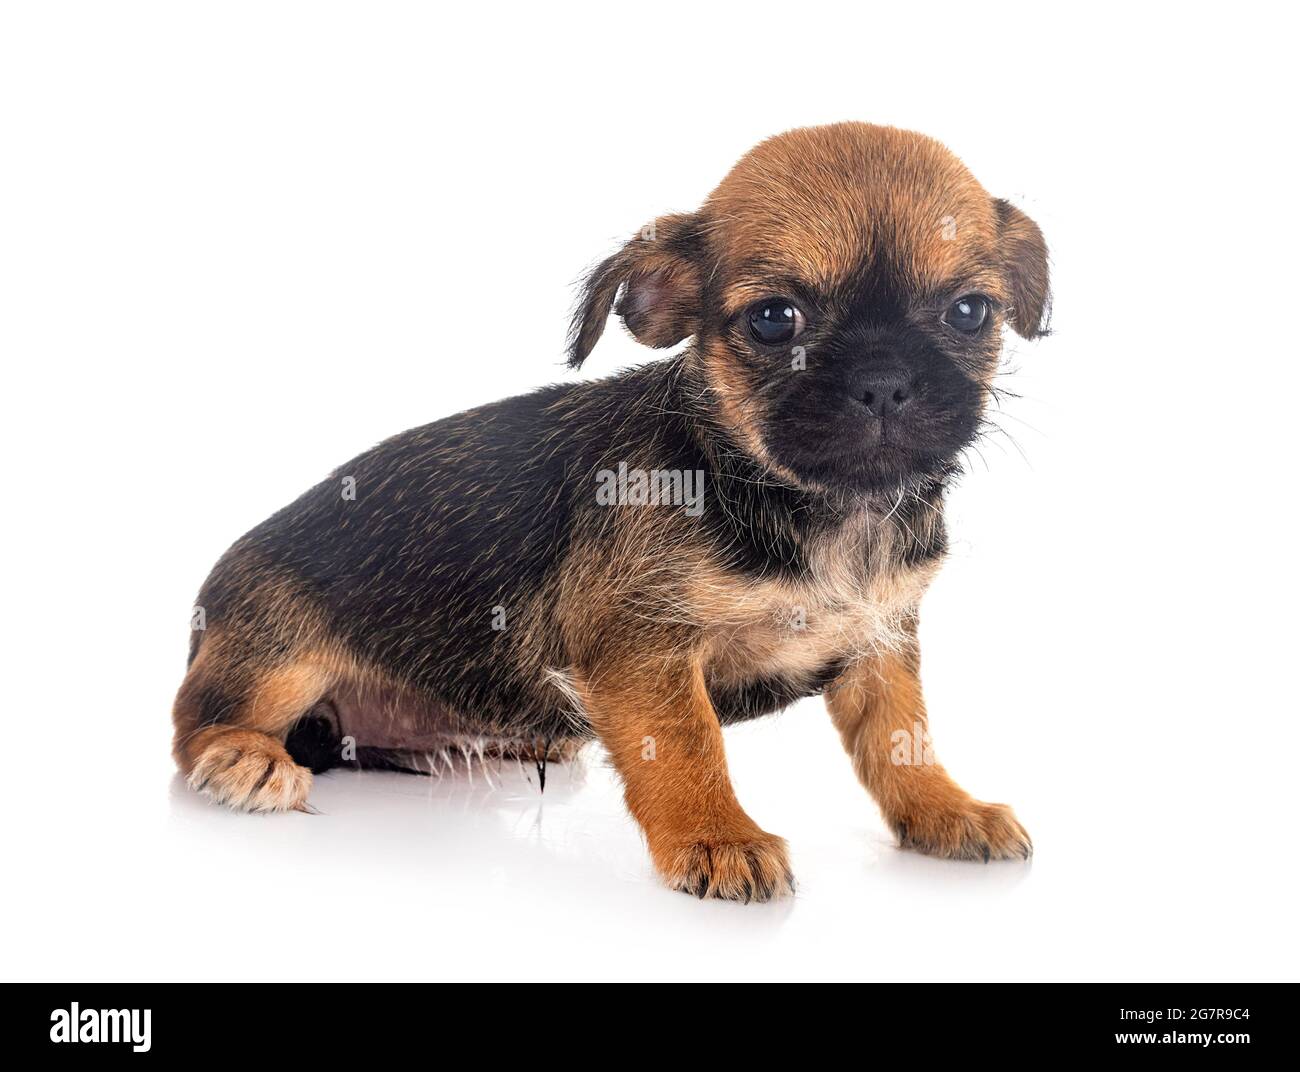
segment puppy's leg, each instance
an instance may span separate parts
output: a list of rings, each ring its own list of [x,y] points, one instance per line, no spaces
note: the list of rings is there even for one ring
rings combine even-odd
[[[919,652],[913,627],[911,641],[903,651],[868,657],[848,669],[827,692],[827,705],[860,780],[873,796],[903,846],[938,856],[965,859],[1029,858],[1032,841],[1007,805],[980,802],[964,791],[932,757],[919,677]]]
[[[294,762],[282,742],[292,724],[315,705],[328,682],[318,665],[303,661],[236,673],[223,666],[216,646],[204,646],[181,687],[174,708],[175,737],[173,749],[176,761],[192,788],[236,809],[254,811],[303,810],[312,782],[312,772]]]
[[[623,667],[588,678],[579,688],[592,723],[622,777],[629,810],[644,830],[655,866],[670,886],[698,896],[742,900],[766,900],[794,889],[784,840],[761,830],[742,809],[733,792],[726,765],[721,728],[710,701],[698,662],[682,659],[664,664],[659,672],[630,673]]]

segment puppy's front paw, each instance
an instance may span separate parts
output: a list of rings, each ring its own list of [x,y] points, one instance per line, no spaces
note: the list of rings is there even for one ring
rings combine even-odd
[[[703,898],[707,897],[743,901],[765,901],[794,892],[794,883],[784,839],[758,831],[752,835],[741,838],[717,837],[699,837],[675,844],[654,853],[656,865],[670,887]]]
[[[945,858],[989,861],[993,859],[1028,859],[1032,853],[1032,840],[1009,806],[970,799],[894,820],[894,824],[902,847]]]
[[[209,796],[215,801],[242,810],[261,812],[308,810],[306,803],[313,777],[309,770],[295,763],[279,742],[263,734],[252,731],[233,731],[216,737],[200,754],[188,779],[190,787]]]

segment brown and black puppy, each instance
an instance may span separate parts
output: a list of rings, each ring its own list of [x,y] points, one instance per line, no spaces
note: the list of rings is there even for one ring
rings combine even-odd
[[[601,381],[550,387],[404,432],[363,454],[238,541],[217,565],[200,593],[189,670],[175,703],[175,757],[193,787],[235,807],[261,811],[304,808],[314,771],[342,763],[406,766],[419,753],[563,759],[592,737],[607,747],[659,871],[671,886],[705,896],[763,900],[792,887],[785,844],[749,819],[729,784],[721,729],[822,691],[858,774],[904,845],[941,856],[978,860],[1029,855],[1030,839],[1007,807],[973,800],[929,756],[918,671],[917,604],[944,556],[943,491],[980,430],[1006,324],[1028,339],[1043,333],[1049,291],[1046,249],[1037,225],[1008,203],[991,197],[943,145],[912,132],[852,123],[790,132],[759,145],[736,166],[698,212],[656,219],[591,274],[574,321],[570,364],[582,364],[615,310],[638,339],[657,348],[692,340],[678,355]]]

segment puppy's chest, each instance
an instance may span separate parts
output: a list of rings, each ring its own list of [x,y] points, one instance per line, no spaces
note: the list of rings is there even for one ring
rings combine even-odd
[[[708,669],[712,680],[737,685],[768,678],[811,679],[838,663],[846,663],[873,652],[897,649],[906,639],[909,622],[939,565],[935,563],[906,567],[889,560],[882,562],[852,548],[832,547],[810,557],[810,567],[804,576],[782,581],[757,582],[739,587],[726,613],[719,616],[710,634]]]

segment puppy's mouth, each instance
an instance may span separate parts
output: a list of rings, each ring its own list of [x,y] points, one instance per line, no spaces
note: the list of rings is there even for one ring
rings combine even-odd
[[[955,471],[957,458],[973,437],[979,415],[965,412],[917,412],[906,417],[879,417],[846,409],[830,414],[823,413],[815,426],[799,419],[771,421],[766,440],[773,458],[799,481],[823,490],[848,489],[872,493],[894,493],[901,487],[947,476]]]
[[[908,442],[905,433],[886,422],[876,422],[877,427],[868,430],[859,445],[846,453],[842,460],[843,469],[837,474],[842,485],[859,487],[872,491],[886,491],[910,483],[915,479],[938,476],[950,466],[957,451],[942,451]]]

